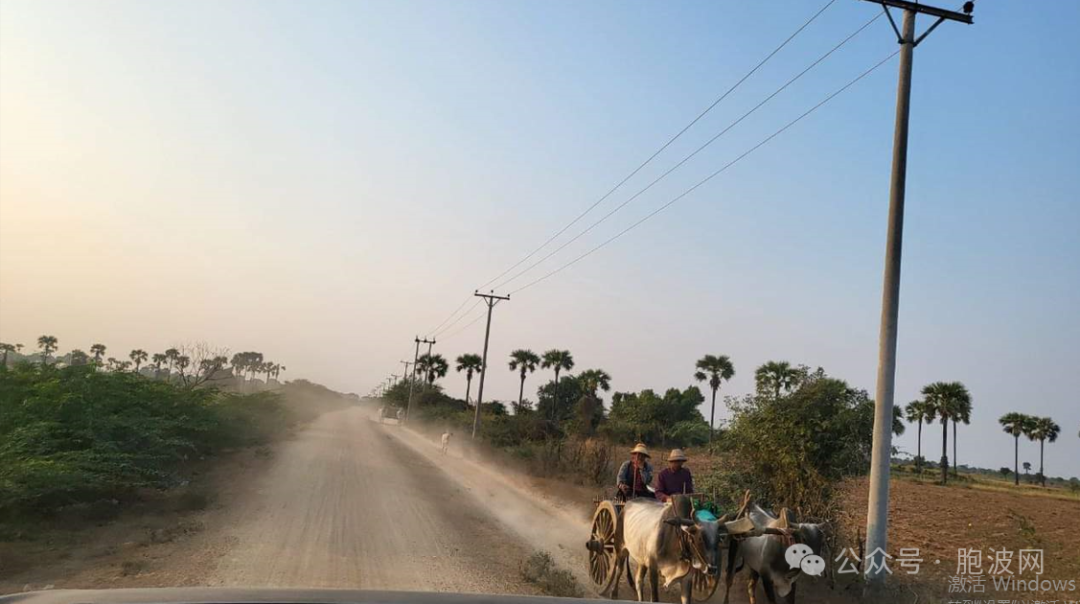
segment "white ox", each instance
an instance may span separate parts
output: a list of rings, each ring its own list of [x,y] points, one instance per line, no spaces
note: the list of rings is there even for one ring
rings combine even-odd
[[[706,555],[702,531],[690,517],[691,506],[688,498],[677,494],[669,505],[648,499],[634,499],[626,503],[620,518],[622,534],[620,552],[612,595],[612,599],[618,599],[618,587],[625,563],[629,576],[629,559],[636,563],[636,580],[632,581],[639,601],[645,601],[644,581],[647,573],[651,584],[651,601],[659,602],[659,576],[663,576],[665,589],[676,581],[681,582],[681,604],[690,604],[692,584],[690,573],[694,569],[716,573],[716,567],[710,563]]]

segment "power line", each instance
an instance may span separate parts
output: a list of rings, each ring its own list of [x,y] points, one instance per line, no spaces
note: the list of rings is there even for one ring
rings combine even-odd
[[[652,181],[643,188],[573,237],[545,256],[496,286],[496,289],[504,289],[507,285],[553,256],[602,223],[683,165],[778,95],[822,62],[881,17],[880,13],[851,33],[839,43],[822,55],[764,99],[677,163]]]
[[[428,331],[427,333],[433,336],[438,335],[434,332],[436,332],[453,317],[463,308],[464,308],[469,301],[474,296],[470,296],[465,298],[461,304],[453,312],[434,328]]]
[[[459,316],[436,333],[432,334],[432,337],[438,337],[463,319],[477,307],[483,301],[480,299],[475,299],[474,304],[461,314]]]
[[[468,323],[446,336],[442,336],[444,341],[448,339],[452,338],[466,330],[470,327],[475,324],[480,320],[484,318],[486,313],[482,312],[475,317]]]
[[[830,0],[778,46],[698,115],[632,171],[607,192],[575,218],[519,261],[485,283],[480,285],[478,289],[484,289],[526,261],[548,245],[619,189],[685,133],[757,71],[823,13],[828,8],[836,1]]]
[[[803,119],[896,56],[901,51],[897,50],[828,96],[805,112],[776,131],[772,134],[685,191],[613,236],[586,252],[533,281],[511,292],[510,295],[514,295],[539,283],[569,267],[609,244],[691,193],[773,139],[783,132]]]

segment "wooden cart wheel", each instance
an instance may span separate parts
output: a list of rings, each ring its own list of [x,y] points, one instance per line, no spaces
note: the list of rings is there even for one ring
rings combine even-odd
[[[618,515],[613,504],[609,501],[600,501],[593,516],[590,540],[587,544],[589,556],[588,560],[590,577],[597,591],[602,595],[606,595],[612,587],[616,574],[616,564],[618,560],[615,539]]]
[[[692,579],[692,600],[695,602],[704,602],[709,600],[717,590],[719,583],[719,573],[711,576],[694,568]]]

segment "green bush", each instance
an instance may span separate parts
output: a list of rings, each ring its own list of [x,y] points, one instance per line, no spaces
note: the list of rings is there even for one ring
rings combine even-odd
[[[126,372],[103,372],[90,365],[60,368],[21,364],[13,369],[0,368],[0,519],[23,514],[48,514],[66,505],[132,498],[138,488],[167,488],[183,482],[180,471],[184,463],[224,448],[262,443],[286,423],[278,397],[267,392],[251,395],[221,394],[212,389],[192,389]]]
[[[843,477],[865,473],[869,466],[874,416],[874,404],[865,391],[851,388],[841,380],[819,376],[807,380],[796,391],[785,397],[751,395],[729,403],[735,417],[719,443],[727,461],[721,468],[701,481],[701,489],[721,491],[727,499],[734,500],[744,489],[750,489],[757,499],[768,505],[790,507],[810,516],[826,517],[831,514],[832,487]]]

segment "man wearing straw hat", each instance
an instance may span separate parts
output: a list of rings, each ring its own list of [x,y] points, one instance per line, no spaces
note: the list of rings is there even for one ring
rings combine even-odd
[[[638,443],[630,452],[631,460],[623,462],[619,470],[617,481],[620,496],[625,499],[638,497],[655,498],[654,493],[647,488],[653,477],[653,469],[648,460],[650,456],[646,446],[642,443]]]
[[[694,492],[692,476],[689,469],[683,467],[687,459],[682,449],[673,449],[667,457],[668,467],[662,470],[657,477],[655,491],[657,499],[666,502],[672,495],[681,494],[689,494]]]

